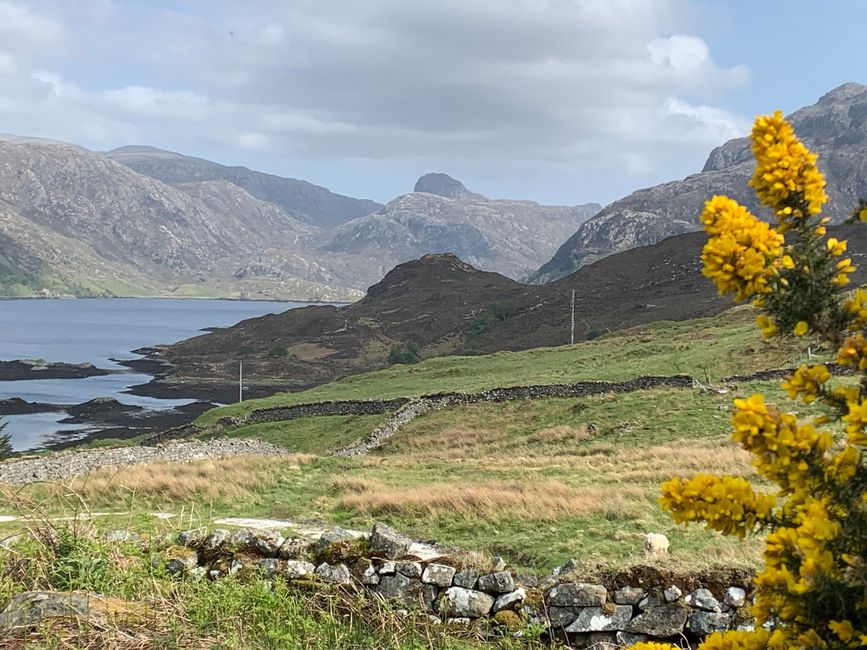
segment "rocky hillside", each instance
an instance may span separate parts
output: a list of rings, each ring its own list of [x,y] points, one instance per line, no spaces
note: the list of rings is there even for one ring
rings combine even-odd
[[[371,200],[357,199],[333,193],[324,188],[302,180],[280,177],[255,171],[239,166],[226,166],[207,160],[147,146],[126,146],[105,153],[105,156],[122,164],[139,173],[172,185],[214,181],[222,181],[236,185],[255,198],[275,205],[294,217],[314,226],[331,227],[379,209],[383,206]]]
[[[572,207],[550,207],[522,201],[493,201],[468,191],[461,183],[439,173],[420,178],[415,191],[384,205],[337,195],[313,185],[147,147],[124,147],[102,155],[77,146],[42,139],[0,135],[0,287],[0,295],[164,295],[341,301],[357,299],[395,265],[428,253],[452,252],[485,269],[496,270],[516,279],[525,277],[555,251],[557,244],[600,207],[594,204]]]
[[[534,282],[545,282],[569,274],[577,268],[616,252],[657,242],[667,237],[699,229],[698,217],[705,201],[715,194],[725,194],[748,206],[758,214],[765,214],[747,183],[753,172],[754,166],[748,138],[739,138],[728,142],[712,151],[702,171],[684,179],[637,191],[611,204],[579,228],[532,278]],[[850,83],[829,92],[815,104],[801,109],[789,116],[799,137],[820,156],[819,164],[828,179],[826,214],[838,222],[844,219],[860,197],[867,197],[867,86]]]
[[[419,179],[412,193],[397,197],[379,211],[346,223],[336,229],[331,240],[323,247],[326,251],[363,257],[372,265],[378,264],[382,274],[396,264],[415,259],[429,253],[452,253],[476,267],[494,271],[515,279],[522,279],[539,267],[535,260],[546,257],[566,237],[602,207],[593,203],[575,206],[545,206],[529,201],[493,200],[467,190],[462,183],[444,174],[427,174]]]
[[[256,261],[271,248],[293,252],[319,231],[274,205],[260,201],[232,183],[214,181],[191,188],[174,187],[135,172],[103,156],[78,147],[48,142],[14,142],[0,140],[0,220],[4,226],[0,235],[0,288],[7,295],[47,294],[104,295],[176,294],[344,299],[360,296],[348,280],[316,271],[315,259],[293,268],[298,273],[251,278],[244,274],[245,265]]]
[[[153,394],[169,394],[179,379],[183,392],[217,400],[236,391],[237,364],[242,358],[252,396],[276,391],[271,378],[282,377],[280,388],[302,388],[388,365],[388,355],[393,346],[417,346],[423,357],[451,354],[486,353],[569,343],[572,290],[576,292],[576,341],[603,332],[656,321],[679,320],[714,315],[733,305],[729,298],[719,298],[713,285],[701,275],[699,256],[706,236],[702,233],[689,233],[616,254],[584,267],[566,278],[544,285],[523,285],[495,273],[479,271],[451,255],[431,255],[396,267],[359,302],[345,307],[310,307],[244,321],[234,326],[149,352],[151,360],[168,363],[166,378],[150,387]],[[840,234],[849,239],[849,249],[859,270],[853,282],[867,282],[867,227],[845,227]]]

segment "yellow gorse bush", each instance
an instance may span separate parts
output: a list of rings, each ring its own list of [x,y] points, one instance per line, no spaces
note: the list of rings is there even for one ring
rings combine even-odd
[[[750,300],[760,312],[757,321],[764,335],[810,336],[835,350],[837,362],[860,373],[860,383],[833,386],[831,369],[824,365],[803,365],[782,383],[789,397],[821,410],[810,424],[765,402],[762,394],[735,401],[732,439],[752,454],[757,471],[777,487],[763,494],[743,478],[702,474],[689,479],[675,478],[663,484],[660,502],[678,523],[703,522],[707,528],[732,536],[767,533],[763,568],[756,577],[753,608],[757,629],[712,634],[700,645],[701,650],[835,649],[867,647],[867,471],[864,454],[867,443],[867,291],[859,288],[847,296],[843,292],[855,267],[846,255],[846,241],[825,237],[828,220],[819,214],[827,198],[815,155],[797,139],[790,124],[778,113],[756,119],[751,139],[757,169],[750,183],[762,203],[772,209],[777,222],[774,227],[753,216],[745,207],[722,195],[708,201],[700,218],[709,238],[702,255],[704,274],[715,282],[720,294],[732,294],[737,301]],[[867,202],[862,200],[849,221],[867,221]],[[640,643],[632,647],[641,650],[662,650],[675,647],[657,643]]]

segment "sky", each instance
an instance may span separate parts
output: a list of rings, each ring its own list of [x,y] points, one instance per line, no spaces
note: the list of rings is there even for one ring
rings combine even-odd
[[[0,132],[65,140],[99,151],[129,144],[145,144],[324,185],[335,192],[384,202],[411,190],[418,176],[430,171],[446,172],[484,195],[557,204],[608,203],[634,190],[699,172],[713,146],[747,134],[754,115],[779,109],[791,112],[847,81],[867,83],[867,60],[863,53],[863,30],[867,22],[867,0],[759,0],[21,0],[0,0]]]

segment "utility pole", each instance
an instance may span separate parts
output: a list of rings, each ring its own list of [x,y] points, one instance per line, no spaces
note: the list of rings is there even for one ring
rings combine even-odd
[[[239,403],[243,402],[243,362],[241,359],[239,362]]]
[[[573,288],[571,299],[571,345],[574,345],[575,341],[575,291]]]

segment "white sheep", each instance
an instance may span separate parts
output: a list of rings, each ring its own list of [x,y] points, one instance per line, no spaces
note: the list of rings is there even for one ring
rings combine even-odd
[[[668,553],[669,541],[665,535],[656,533],[648,533],[645,537],[645,551],[648,556],[660,556]]]

